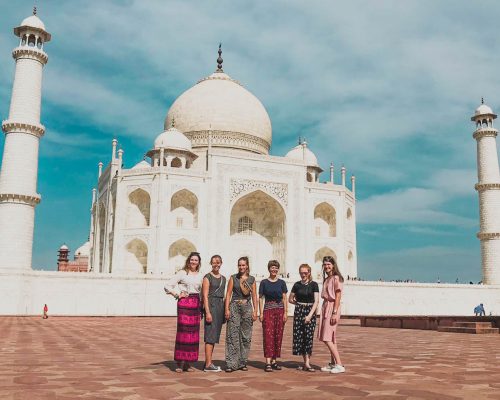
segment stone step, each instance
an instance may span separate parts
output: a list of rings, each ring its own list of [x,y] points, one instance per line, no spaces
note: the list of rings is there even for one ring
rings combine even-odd
[[[483,328],[469,327],[447,326],[439,326],[438,329],[439,332],[457,333],[480,334],[499,334],[499,328]]]
[[[487,328],[491,328],[493,323],[489,322],[478,322],[474,321],[470,322],[462,321],[455,321],[452,326],[459,327],[481,328],[479,329]]]

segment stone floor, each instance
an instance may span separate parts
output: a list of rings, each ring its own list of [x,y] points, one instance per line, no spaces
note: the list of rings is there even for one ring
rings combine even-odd
[[[319,372],[311,373],[296,371],[298,358],[291,354],[291,320],[287,323],[283,348],[283,370],[270,373],[263,373],[261,330],[259,323],[255,325],[249,372],[238,371],[231,374],[195,372],[178,374],[173,371],[173,342],[175,335],[175,318],[106,318],[52,317],[47,320],[31,317],[0,317],[0,399],[215,399],[219,400],[274,399],[323,399],[346,398],[389,399],[500,399],[500,335],[492,336],[445,333],[425,331],[359,327],[359,321],[345,320],[339,328],[339,347],[347,370],[346,374],[332,375]],[[323,344],[315,343],[313,364],[319,367],[329,360]],[[223,365],[224,349],[223,345],[216,347],[215,358],[219,365]]]

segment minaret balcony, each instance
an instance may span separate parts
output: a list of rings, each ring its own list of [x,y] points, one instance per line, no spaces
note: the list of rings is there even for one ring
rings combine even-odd
[[[4,120],[2,123],[2,129],[5,134],[12,133],[25,133],[33,135],[39,138],[43,136],[45,132],[45,127],[40,124],[31,124],[22,122],[18,122],[10,120]]]
[[[500,190],[500,183],[478,183],[475,185],[475,189],[479,192],[487,190]]]
[[[19,46],[14,49],[12,55],[14,59],[22,59],[22,58],[35,60],[45,65],[48,61],[48,55],[42,50],[35,47],[23,46]]]

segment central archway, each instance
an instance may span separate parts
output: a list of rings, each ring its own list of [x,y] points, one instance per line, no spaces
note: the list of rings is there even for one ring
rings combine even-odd
[[[286,258],[286,215],[282,206],[273,198],[262,191],[258,190],[241,197],[232,207],[230,221],[230,233],[232,257],[234,261],[241,256],[249,256],[252,274],[258,276],[267,276],[267,262],[271,259],[277,259],[283,266]],[[282,266],[281,273],[286,272]]]
[[[193,243],[192,243],[186,239],[179,239],[170,245],[169,250],[169,273],[175,273],[184,267],[184,264],[186,259],[190,253],[196,251],[196,248]]]

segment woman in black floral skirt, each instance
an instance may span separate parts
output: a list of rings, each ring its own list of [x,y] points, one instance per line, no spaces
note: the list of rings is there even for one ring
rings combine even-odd
[[[298,369],[309,372],[313,372],[316,370],[310,366],[310,359],[312,352],[315,327],[316,327],[316,313],[319,303],[319,287],[317,283],[312,280],[311,271],[311,267],[307,264],[302,264],[299,268],[299,272],[301,280],[295,283],[290,293],[289,302],[295,305],[293,328],[293,355],[303,355],[304,365]]]

